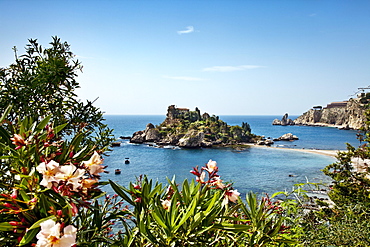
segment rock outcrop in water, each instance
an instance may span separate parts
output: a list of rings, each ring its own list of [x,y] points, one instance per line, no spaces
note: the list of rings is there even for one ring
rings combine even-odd
[[[294,124],[293,120],[288,118],[288,113],[286,113],[281,120],[277,119],[273,120],[273,123],[271,124],[276,125],[280,125],[284,126],[289,125],[294,125]]]
[[[211,116],[207,113],[201,114],[199,109],[197,107],[193,112],[186,108],[178,108],[173,105],[168,106],[166,118],[159,126],[155,126],[151,123],[147,125],[145,130],[135,132],[129,142],[137,143],[153,142],[160,146],[171,145],[189,148],[211,147],[215,145],[232,145],[246,143],[254,143],[263,138],[252,134],[249,124],[243,122],[241,127],[237,125],[235,126],[229,126],[217,116]]]
[[[275,125],[300,125],[317,126],[321,126],[336,127],[342,129],[359,129],[362,127],[365,120],[365,108],[363,103],[365,99],[362,97],[358,97],[360,98],[350,99],[347,101],[337,102],[333,102],[327,105],[326,107],[316,106],[304,113],[300,116],[294,120],[288,119],[288,114],[285,114],[282,120],[275,119],[272,124]]]
[[[292,133],[289,133],[285,134],[279,137],[280,138],[273,139],[273,141],[290,141],[299,140],[299,138],[295,135],[292,134]]]

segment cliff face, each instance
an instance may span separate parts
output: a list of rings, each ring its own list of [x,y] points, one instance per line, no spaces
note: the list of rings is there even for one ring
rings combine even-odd
[[[360,98],[351,99],[347,102],[341,102],[329,104],[326,108],[321,109],[311,109],[303,114],[293,121],[295,125],[300,125],[323,126],[332,126],[345,129],[358,129],[363,126],[363,124],[365,121],[365,116],[364,114],[365,110],[360,103]]]

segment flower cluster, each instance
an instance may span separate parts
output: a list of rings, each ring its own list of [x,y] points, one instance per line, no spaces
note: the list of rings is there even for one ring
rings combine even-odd
[[[36,167],[36,170],[43,175],[42,181],[39,183],[43,186],[50,189],[53,189],[54,191],[62,193],[62,195],[68,195],[72,192],[70,191],[87,193],[87,190],[91,188],[94,184],[98,182],[99,173],[104,172],[104,166],[102,165],[103,161],[98,153],[95,151],[94,153],[88,161],[83,161],[79,168],[73,164],[61,165],[53,160],[47,162],[43,162]]]
[[[68,247],[75,246],[76,242],[76,234],[77,230],[74,226],[70,225],[64,227],[63,224],[57,223],[54,220],[50,219],[45,221],[40,224],[41,228],[40,232],[35,236],[38,240],[35,246],[38,247]]]
[[[192,168],[194,169],[189,172],[196,176],[196,181],[201,184],[210,188],[223,190],[225,195],[223,204],[227,204],[229,202],[231,202],[236,203],[239,197],[240,193],[235,189],[235,190],[231,188],[231,184],[225,185],[218,174],[217,175],[218,169],[217,162],[212,160],[209,160],[207,164],[199,170],[198,166]]]
[[[89,213],[91,206],[91,199],[103,194],[99,187],[99,180],[102,172],[104,172],[103,160],[99,154],[102,150],[94,151],[95,146],[80,147],[85,133],[77,135],[68,141],[61,140],[58,133],[64,126],[53,127],[47,124],[51,117],[47,117],[40,123],[36,122],[32,124],[25,120],[21,124],[22,128],[18,129],[19,133],[9,133],[11,143],[5,140],[9,147],[0,146],[0,150],[4,158],[2,162],[10,168],[1,174],[7,175],[2,177],[2,192],[0,196],[0,222],[8,246],[29,245],[40,247],[72,247],[76,245],[76,235],[83,234],[75,227],[82,227],[75,221],[82,209]]]

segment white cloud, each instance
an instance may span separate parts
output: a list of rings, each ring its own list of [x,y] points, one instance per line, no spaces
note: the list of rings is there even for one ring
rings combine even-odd
[[[204,67],[203,71],[208,71],[225,72],[240,71],[244,70],[255,69],[264,67],[265,66],[251,65],[241,65],[239,66],[216,66],[205,68]]]
[[[181,35],[182,34],[190,33],[194,32],[194,27],[193,26],[189,26],[185,28],[187,29],[185,30],[177,31],[177,33]]]
[[[78,59],[96,59],[93,57],[88,57],[84,56],[76,55],[74,56]]]
[[[163,78],[170,79],[178,80],[189,81],[204,81],[205,79],[193,77],[179,76],[163,76]]]

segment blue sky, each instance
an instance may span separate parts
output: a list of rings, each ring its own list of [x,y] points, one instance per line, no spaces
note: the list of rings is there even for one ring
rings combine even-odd
[[[174,104],[179,107],[196,108],[217,115],[282,115],[287,112],[291,115],[300,115],[314,105],[325,105],[333,101],[340,101],[353,97],[358,87],[370,86],[370,1],[312,0],[308,1],[286,0],[251,0],[145,1],[20,1],[0,0],[0,31],[0,67],[6,67],[14,61],[12,47],[16,45],[21,54],[29,38],[36,39],[47,48],[52,36],[57,36],[71,45],[71,49],[84,66],[83,72],[78,78],[82,88],[76,91],[82,100],[99,98],[95,104],[108,114],[165,114],[168,105]]]

